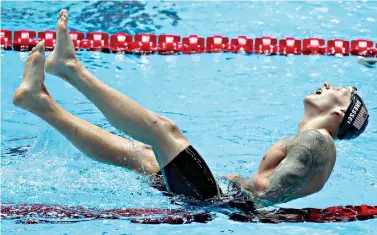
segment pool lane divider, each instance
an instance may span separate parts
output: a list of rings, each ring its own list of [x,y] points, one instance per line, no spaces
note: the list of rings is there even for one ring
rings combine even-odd
[[[280,55],[319,55],[342,56],[355,55],[353,56],[377,57],[377,44],[374,45],[373,41],[364,39],[356,39],[351,41],[340,39],[333,39],[326,41],[320,38],[306,38],[301,40],[290,37],[279,40],[273,37],[265,36],[253,39],[244,36],[240,36],[231,39],[220,35],[216,35],[206,38],[195,35],[190,35],[181,39],[181,36],[168,34],[162,35],[158,35],[143,33],[141,34],[131,35],[121,32],[112,35],[102,32],[90,32],[86,33],[75,31],[69,31],[74,46],[76,50],[82,50],[132,54],[145,55],[157,53],[163,55],[212,53],[227,52],[251,54]],[[45,48],[50,51],[54,49],[56,40],[56,32],[50,30],[39,32],[28,30],[18,30],[13,32],[9,30],[0,30],[0,47],[4,50],[29,51],[41,40],[45,40]]]
[[[1,219],[6,220],[16,220],[16,223],[30,224],[45,223],[72,223],[90,220],[103,219],[111,220],[120,219],[129,219],[132,223],[151,224],[189,224],[194,222],[205,223],[211,221],[216,217],[216,213],[209,211],[192,211],[185,209],[141,209],[136,208],[126,209],[122,208],[116,209],[95,209],[58,205],[36,204],[18,204],[2,203],[1,208]],[[224,212],[231,221],[261,223],[278,223],[289,222],[293,223],[302,222],[325,223],[332,222],[349,222],[353,221],[373,219],[377,218],[377,206],[359,205],[361,206],[334,206],[323,209],[309,208],[298,209],[282,208],[275,210],[263,210],[245,211],[234,213],[225,210]]]

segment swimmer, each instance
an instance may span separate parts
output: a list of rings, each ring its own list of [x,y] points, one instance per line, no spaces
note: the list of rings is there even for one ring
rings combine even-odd
[[[224,197],[216,180],[206,163],[173,121],[148,110],[127,96],[103,83],[86,69],[77,58],[67,27],[68,13],[65,9],[59,13],[56,31],[57,35],[55,48],[46,61],[43,40],[33,49],[25,63],[23,79],[13,98],[15,105],[38,116],[61,133],[84,154],[98,161],[127,168],[156,180],[163,178],[159,183],[173,194],[179,194],[202,201]],[[368,112],[362,100],[356,93],[356,88],[342,86],[337,88],[325,81],[324,86],[304,98],[304,115],[299,124],[299,130],[297,134],[283,139],[272,146],[264,155],[257,173],[249,179],[233,174],[227,178],[241,192],[246,193],[252,201],[263,201],[264,205],[268,205],[285,202],[312,194],[320,191],[328,179],[335,164],[336,154],[334,139],[354,139],[363,132],[368,122]],[[137,140],[133,141],[113,134],[78,117],[63,109],[50,95],[44,83],[44,69],[48,73],[63,79],[74,87],[90,100],[104,115],[113,126]]]

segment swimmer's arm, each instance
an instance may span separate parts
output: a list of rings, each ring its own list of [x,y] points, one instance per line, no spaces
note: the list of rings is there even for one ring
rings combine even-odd
[[[278,165],[275,171],[268,177],[261,177],[257,174],[249,179],[242,178],[236,174],[232,174],[226,177],[237,189],[244,189],[252,193],[254,197],[266,200],[275,204],[287,200],[287,197],[291,196],[299,190],[311,175],[313,167],[312,163],[314,160],[314,154],[306,146],[297,146],[292,148],[287,154],[286,158]]]
[[[251,178],[244,187],[244,189],[252,193],[254,197],[268,202],[268,204],[273,204],[286,202],[295,198],[295,194],[301,189],[313,173],[318,167],[316,166],[315,155],[312,150],[303,145],[299,145],[292,148],[288,153],[285,159],[278,165],[276,169],[269,177],[260,179],[256,177]]]

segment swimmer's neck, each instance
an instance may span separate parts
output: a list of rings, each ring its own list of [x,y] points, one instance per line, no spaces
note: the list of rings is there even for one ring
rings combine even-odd
[[[328,127],[326,127],[325,123],[327,123],[323,116],[310,116],[305,114],[301,120],[298,125],[299,129],[299,133],[300,133],[307,130],[316,130],[323,134],[324,135],[332,137],[333,135],[332,136],[333,131],[329,131],[332,129]]]

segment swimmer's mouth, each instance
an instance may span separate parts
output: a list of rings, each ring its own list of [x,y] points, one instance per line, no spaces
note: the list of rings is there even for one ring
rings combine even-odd
[[[312,94],[314,94],[320,95],[322,93],[322,89],[320,88],[319,87],[315,93],[313,91]]]

